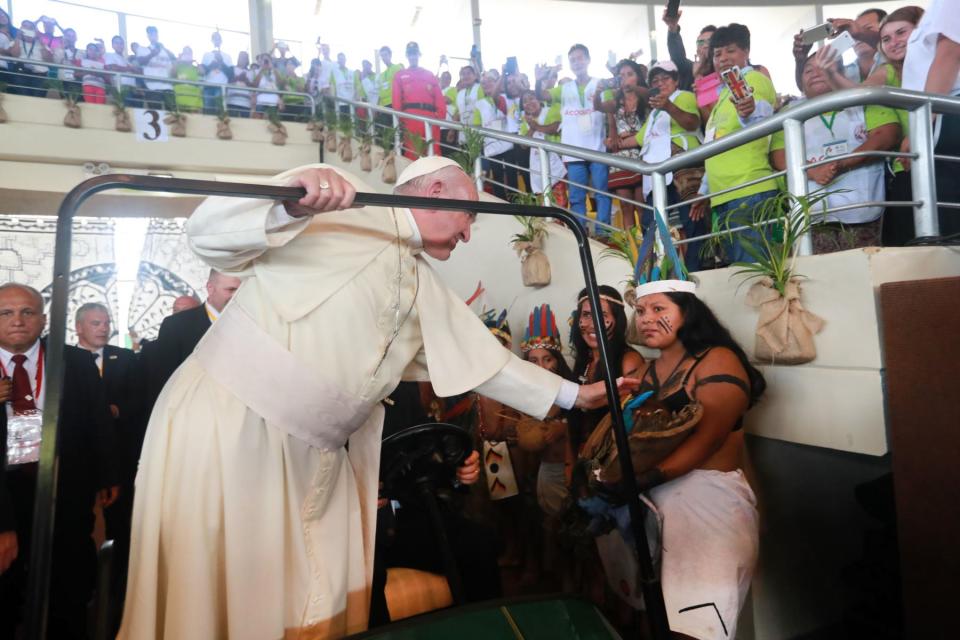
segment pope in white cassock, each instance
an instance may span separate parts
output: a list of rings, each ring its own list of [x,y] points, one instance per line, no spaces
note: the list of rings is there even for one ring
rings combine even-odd
[[[528,414],[543,418],[552,405],[591,407],[605,402],[603,383],[580,388],[507,352],[424,260],[422,253],[444,261],[459,241],[469,241],[472,213],[382,208],[349,209],[356,189],[370,190],[355,178],[318,165],[282,173],[274,182],[303,186],[308,194],[297,203],[219,197],[206,199],[185,226],[192,249],[213,268],[245,279],[235,298],[162,391],[150,420],[137,475],[130,568],[121,639],[332,639],[367,628],[383,410],[380,403],[402,380],[430,380],[440,397],[475,390]],[[399,176],[397,194],[477,200],[472,181],[450,159],[426,158],[413,163]]]

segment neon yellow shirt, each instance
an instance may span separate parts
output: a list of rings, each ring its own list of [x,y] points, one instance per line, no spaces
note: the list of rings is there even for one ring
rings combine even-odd
[[[392,104],[392,89],[394,76],[400,71],[404,69],[404,65],[397,63],[392,64],[378,76],[379,86],[379,106],[385,106]]]
[[[705,163],[709,189],[713,193],[775,173],[769,162],[770,137],[767,136],[707,159]],[[718,139],[731,134],[743,128],[729,89],[724,86],[707,122],[707,140]],[[776,104],[776,93],[771,80],[761,73],[750,69],[742,77],[752,89],[755,102],[764,101],[771,105]],[[714,207],[730,201],[778,188],[776,180],[772,179],[710,198]]]

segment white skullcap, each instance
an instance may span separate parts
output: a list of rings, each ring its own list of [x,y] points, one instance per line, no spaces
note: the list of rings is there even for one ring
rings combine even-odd
[[[460,164],[449,158],[438,156],[422,157],[409,165],[400,173],[395,186],[400,186],[420,177],[427,175],[444,168],[449,167],[455,167],[460,168]]]

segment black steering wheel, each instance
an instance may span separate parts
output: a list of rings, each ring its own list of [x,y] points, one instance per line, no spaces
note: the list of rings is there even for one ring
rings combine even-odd
[[[457,468],[462,465],[473,449],[472,437],[466,429],[447,423],[427,423],[403,429],[383,440],[381,455],[381,480],[383,484],[381,496],[402,501],[414,499],[424,490],[434,491],[453,487]]]

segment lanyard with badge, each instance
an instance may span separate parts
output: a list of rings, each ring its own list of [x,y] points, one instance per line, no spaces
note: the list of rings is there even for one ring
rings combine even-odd
[[[822,144],[822,158],[828,158],[846,154],[848,149],[847,139],[837,140],[833,130],[839,111],[834,111],[830,116],[829,122],[822,113],[818,116],[820,120],[829,133],[831,140]]]
[[[12,413],[7,419],[7,447],[6,454],[8,467],[38,462],[39,458],[42,428],[42,410],[37,408],[24,413]],[[42,344],[39,350],[34,393],[24,398],[38,405],[43,384],[44,352]],[[5,366],[0,362],[0,372],[4,379],[10,379]]]

